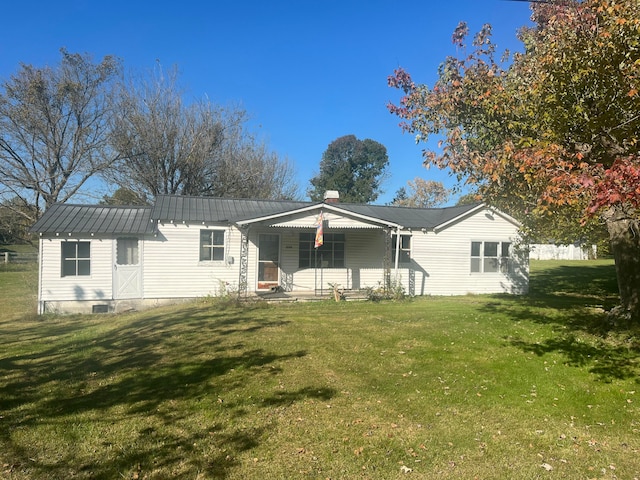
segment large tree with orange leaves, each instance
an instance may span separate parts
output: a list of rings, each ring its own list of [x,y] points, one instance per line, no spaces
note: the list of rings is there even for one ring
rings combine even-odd
[[[434,134],[445,136],[438,148],[424,150],[424,164],[450,169],[461,181],[476,185],[484,199],[510,211],[530,227],[544,226],[554,238],[561,238],[561,232],[574,236],[598,222],[606,225],[616,265],[622,313],[637,320],[640,315],[640,2],[636,0],[559,0],[532,4],[532,26],[520,30],[523,53],[498,55],[491,39],[491,27],[487,25],[473,38],[472,45],[467,48],[468,28],[462,22],[452,36],[460,55],[447,58],[438,69],[439,78],[432,87],[416,83],[404,69],[397,69],[389,79],[389,85],[403,91],[399,102],[389,104],[389,110],[402,119],[401,127],[424,143]]]

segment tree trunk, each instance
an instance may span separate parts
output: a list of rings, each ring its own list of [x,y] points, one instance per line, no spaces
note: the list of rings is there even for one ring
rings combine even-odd
[[[605,217],[611,245],[611,250],[614,257],[621,304],[621,314],[629,317],[635,321],[640,321],[640,219],[627,212],[622,207],[618,208],[612,207]]]

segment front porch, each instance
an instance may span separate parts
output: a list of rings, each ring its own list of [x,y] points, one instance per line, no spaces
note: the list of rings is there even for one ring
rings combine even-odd
[[[274,303],[301,302],[326,301],[328,300],[337,301],[361,301],[369,299],[369,291],[366,289],[359,289],[355,290],[349,289],[339,289],[336,293],[332,288],[327,288],[316,292],[312,291],[300,291],[288,292],[278,288],[276,291],[262,292],[256,292],[252,295],[245,297],[247,300],[254,299]]]

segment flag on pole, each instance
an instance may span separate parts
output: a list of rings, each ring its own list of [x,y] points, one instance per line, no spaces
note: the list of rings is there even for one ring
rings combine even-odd
[[[322,211],[321,211],[318,217],[315,225],[316,227],[316,231],[314,247],[316,249],[323,245],[323,215]]]

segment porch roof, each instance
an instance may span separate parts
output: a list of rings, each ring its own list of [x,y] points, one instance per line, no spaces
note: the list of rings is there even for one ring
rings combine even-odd
[[[283,212],[278,212],[257,217],[236,220],[238,225],[248,225],[253,223],[264,222],[276,226],[282,226],[286,224],[288,219],[302,214],[320,211],[337,213],[350,218],[354,225],[346,226],[342,228],[363,228],[380,228],[385,226],[396,228],[402,226],[394,221],[390,221],[344,208],[340,205],[332,203],[319,202],[321,203],[312,203],[297,209]],[[304,224],[297,225],[295,221],[288,225],[293,227],[308,226]]]

